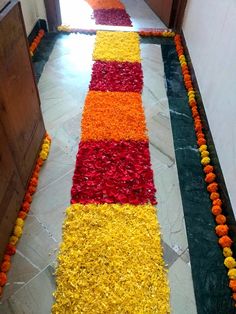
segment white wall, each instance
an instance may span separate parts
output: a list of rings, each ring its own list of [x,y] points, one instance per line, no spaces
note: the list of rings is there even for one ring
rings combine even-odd
[[[236,217],[236,37],[235,33],[236,29],[236,0],[188,0],[183,27],[184,34],[196,74],[211,130],[221,165],[228,190],[234,211]]]
[[[20,0],[21,4],[24,18],[26,29],[27,35],[29,35],[38,19],[45,19],[46,21],[46,13],[45,9],[44,2],[43,0]]]

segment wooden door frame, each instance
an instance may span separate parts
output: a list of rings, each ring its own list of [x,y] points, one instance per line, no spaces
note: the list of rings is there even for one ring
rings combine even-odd
[[[58,26],[60,26],[62,23],[60,5],[59,0],[44,0],[46,10],[48,25],[49,31],[56,31]]]
[[[160,0],[145,0],[145,1],[154,12],[164,23],[168,28],[171,28],[177,31],[181,30],[184,15],[185,7],[186,9],[187,0],[163,0],[159,2],[158,1]]]

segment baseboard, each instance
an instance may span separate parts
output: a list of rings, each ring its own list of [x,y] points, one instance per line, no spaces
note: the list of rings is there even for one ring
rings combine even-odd
[[[39,30],[42,29],[46,32],[48,31],[46,20],[42,19],[39,19],[35,24],[31,32],[28,37],[29,44],[31,44],[36,36],[37,36]]]
[[[223,175],[216,149],[214,143],[212,134],[209,125],[207,117],[202,98],[201,97],[200,89],[198,84],[197,79],[186,42],[183,32],[182,31],[182,36],[185,53],[190,70],[192,78],[193,84],[194,89],[196,92],[197,101],[205,133],[212,162],[213,167],[214,166],[217,177],[217,181],[219,185],[219,191],[221,195],[221,198],[223,202],[223,207],[224,213],[227,217],[227,223],[230,228],[230,236],[234,239],[234,243],[233,248],[236,254],[236,222],[232,206]]]

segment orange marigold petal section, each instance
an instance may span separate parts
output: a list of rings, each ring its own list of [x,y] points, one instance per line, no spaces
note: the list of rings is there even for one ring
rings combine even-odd
[[[93,10],[102,9],[125,9],[125,8],[121,1],[117,0],[85,0],[92,8]]]
[[[86,98],[82,121],[82,141],[91,140],[135,140],[147,140],[145,116],[144,113],[141,96],[139,93],[107,92],[102,92],[90,91]]]

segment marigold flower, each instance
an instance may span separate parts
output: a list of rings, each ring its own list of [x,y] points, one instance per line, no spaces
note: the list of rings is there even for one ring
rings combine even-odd
[[[215,192],[212,192],[210,195],[210,199],[213,200],[218,199],[220,197],[219,193]]]
[[[5,285],[7,281],[7,277],[6,273],[2,272],[0,272],[0,285],[1,287],[5,286]]]
[[[211,183],[207,186],[207,191],[211,193],[216,192],[218,189],[218,184],[215,182]]]
[[[210,183],[214,182],[216,178],[216,175],[212,172],[209,173],[208,172],[205,178],[205,182]]]
[[[226,217],[224,215],[220,214],[218,215],[217,215],[215,219],[217,224],[222,225],[226,223]]]
[[[201,152],[206,151],[208,147],[206,146],[208,145],[201,145],[199,148],[200,153]]]
[[[14,245],[13,247],[13,245],[9,243],[6,248],[5,254],[6,252],[6,254],[11,256],[15,254],[16,253],[16,249]]]
[[[13,236],[10,237],[9,242],[11,244],[15,246],[19,239],[18,237],[13,235]]]
[[[236,267],[236,262],[234,258],[232,257],[226,257],[224,261],[224,265],[228,268],[231,269],[235,267]]]
[[[224,247],[223,250],[223,254],[225,257],[229,257],[233,255],[233,253],[230,247]]]
[[[236,280],[234,279],[235,280],[230,280],[229,285],[229,286],[235,293],[236,289]]]
[[[216,205],[212,206],[212,211],[213,215],[217,215],[216,216],[221,214],[222,213],[222,209],[219,205]]]
[[[201,164],[204,165],[208,165],[210,163],[211,159],[209,157],[205,157],[201,159]]]
[[[229,229],[227,225],[219,225],[215,227],[215,231],[217,235],[221,237],[222,236],[224,236],[228,234],[228,231]]]
[[[231,246],[233,242],[229,236],[225,235],[226,236],[222,236],[218,241],[220,245],[222,248],[227,247],[231,247]]]
[[[228,273],[229,278],[232,280],[236,279],[236,269],[234,268],[233,268],[229,270]]]
[[[5,273],[9,271],[11,265],[9,261],[4,261],[1,265],[1,271]]]
[[[14,235],[19,238],[20,236],[21,238],[22,232],[23,232],[21,227],[19,226],[15,226],[13,232]]]

